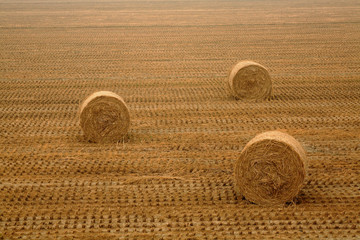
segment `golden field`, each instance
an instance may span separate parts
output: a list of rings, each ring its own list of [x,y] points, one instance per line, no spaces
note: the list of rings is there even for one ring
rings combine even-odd
[[[20,1],[0,0],[0,239],[360,239],[360,5],[358,1],[306,1],[263,0],[255,1],[172,1],[168,0],[148,1],[82,0],[68,1],[42,0]],[[309,167],[305,185],[296,199],[284,207],[262,207],[244,200],[234,192],[234,164],[245,144],[257,134],[269,130],[281,130],[294,136],[307,152]],[[89,94],[100,90],[112,91],[122,96],[130,110],[131,126],[126,138],[115,144],[93,144],[85,141],[78,120],[79,105]],[[273,82],[273,92],[270,100],[259,102],[237,101],[228,94],[226,80],[232,65],[243,59],[255,60],[268,68]]]

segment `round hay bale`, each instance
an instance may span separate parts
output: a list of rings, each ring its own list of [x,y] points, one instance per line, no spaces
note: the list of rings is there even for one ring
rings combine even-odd
[[[128,131],[130,124],[130,116],[128,108],[122,98],[113,92],[105,91],[100,91],[92,94],[84,101],[80,107],[80,125],[84,133],[86,140],[93,142],[116,142],[122,139],[122,138]]]
[[[306,174],[307,164],[307,159],[304,150],[298,141],[288,134],[277,131],[268,131],[260,134],[254,137],[251,141],[247,143],[235,165],[235,182],[238,193],[245,197],[249,201],[262,205],[280,205],[290,201],[297,195],[303,185]]]
[[[267,69],[263,66],[257,63],[250,61],[241,61],[233,67],[229,75],[228,84],[231,93],[236,99],[249,100],[264,100],[271,96],[272,84],[270,76]]]

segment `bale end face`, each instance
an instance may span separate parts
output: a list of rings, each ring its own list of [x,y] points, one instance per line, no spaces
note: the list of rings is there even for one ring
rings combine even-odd
[[[229,89],[231,94],[237,99],[246,100],[265,100],[271,96],[272,88],[272,84],[270,76],[267,69],[263,66],[259,64],[252,61],[242,61],[235,65],[231,71],[229,75],[228,82]]]
[[[108,142],[116,142],[121,140],[123,136],[127,133],[130,126],[130,117],[128,108],[122,98],[113,92],[103,91],[96,92],[91,95],[84,101],[80,107],[80,125],[84,133],[85,139],[91,142],[105,143]]]
[[[299,142],[289,135],[278,131],[273,131],[260,134],[251,140],[245,147],[235,165],[235,180],[236,190],[249,201],[262,205],[281,205],[292,200],[298,193],[303,185],[306,174],[307,162],[305,153]]]

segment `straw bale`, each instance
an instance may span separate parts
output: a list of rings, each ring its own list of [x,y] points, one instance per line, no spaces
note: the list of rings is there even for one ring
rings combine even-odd
[[[260,134],[254,137],[243,149],[235,165],[235,182],[238,193],[245,197],[249,201],[262,205],[281,205],[292,200],[299,192],[303,185],[306,174],[307,164],[307,158],[304,150],[298,141],[288,134],[277,131],[268,131]]]
[[[241,61],[233,67],[229,75],[228,81],[228,85],[230,93],[237,99],[246,100],[265,100],[271,96],[272,86],[272,82],[269,74],[267,69],[263,66],[255,62],[251,61]]]
[[[116,142],[122,139],[123,136],[127,133],[130,126],[130,116],[128,108],[122,98],[113,92],[105,91],[100,91],[92,94],[80,105],[80,125],[84,133],[86,140],[93,142]]]

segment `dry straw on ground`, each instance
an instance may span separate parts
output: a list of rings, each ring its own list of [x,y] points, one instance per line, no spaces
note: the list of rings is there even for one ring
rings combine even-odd
[[[84,133],[86,140],[93,142],[115,142],[121,140],[128,130],[130,125],[130,117],[128,108],[122,98],[113,92],[105,91],[100,91],[92,94],[83,102],[80,108],[80,125]]]
[[[298,141],[289,135],[278,131],[270,131],[258,135],[248,142],[236,163],[235,170],[235,180],[237,189],[241,195],[250,201],[262,205],[280,205],[290,201],[298,194],[303,184],[306,175],[307,159],[304,150]]]
[[[266,68],[260,64],[250,61],[242,61],[235,65],[231,71],[229,75],[228,84],[230,92],[236,99],[249,100],[263,100],[268,98],[271,94],[272,88],[272,84],[270,76]]]

